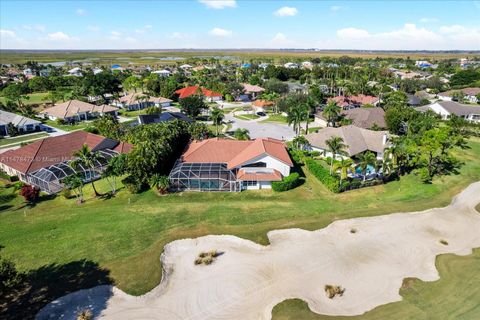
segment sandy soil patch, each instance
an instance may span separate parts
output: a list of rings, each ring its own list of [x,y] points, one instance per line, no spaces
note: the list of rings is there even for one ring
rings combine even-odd
[[[79,311],[89,308],[98,319],[160,319],[164,320],[191,319],[271,319],[272,308],[285,299],[300,298],[307,302],[312,311],[320,314],[349,316],[362,314],[380,305],[401,300],[399,293],[404,278],[418,278],[424,281],[434,281],[440,279],[434,263],[437,255],[448,253],[463,255],[471,254],[471,248],[480,247],[480,214],[474,210],[480,199],[480,181],[471,185],[455,198],[448,207],[413,213],[399,213],[382,216],[335,221],[324,229],[309,231],[297,229],[277,230],[269,232],[270,245],[264,246],[233,236],[210,236],[175,241],[167,245],[161,257],[164,268],[164,277],[160,285],[150,292],[140,297],[131,296],[114,287],[102,286],[69,294],[49,304],[37,314],[37,319],[74,319]],[[194,261],[201,252],[207,252],[216,249],[220,254],[211,265],[195,265]],[[325,291],[325,285],[340,286],[345,291],[330,300]]]

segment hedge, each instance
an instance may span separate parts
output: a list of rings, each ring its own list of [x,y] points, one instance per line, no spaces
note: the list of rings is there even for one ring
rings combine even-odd
[[[274,191],[281,192],[286,191],[292,189],[296,187],[301,184],[300,176],[299,174],[295,172],[286,177],[281,181],[278,181],[272,182],[272,188]]]
[[[305,163],[309,171],[332,192],[337,193],[341,192],[340,184],[339,179],[335,177],[330,175],[329,170],[325,168],[320,164],[316,161],[310,158],[305,159]]]

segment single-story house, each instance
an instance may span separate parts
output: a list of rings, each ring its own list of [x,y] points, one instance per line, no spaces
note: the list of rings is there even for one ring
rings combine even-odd
[[[332,155],[326,143],[326,141],[334,137],[341,137],[346,147],[346,155],[336,155],[336,158],[354,157],[357,155],[367,151],[370,151],[376,154],[377,159],[383,159],[384,151],[389,145],[389,136],[387,131],[374,131],[357,127],[353,125],[346,125],[348,126],[336,127],[327,127],[315,133],[310,133],[305,136],[309,142],[311,150],[320,152],[327,157],[331,157]]]
[[[252,101],[256,99],[261,93],[265,91],[265,89],[257,85],[253,85],[246,83],[242,83],[242,85],[244,89],[244,95],[243,95],[239,98],[242,100],[248,100]]]
[[[375,125],[381,128],[386,128],[385,113],[383,109],[379,107],[375,107],[373,108],[357,108],[345,110],[342,111],[341,116],[351,120],[353,125],[360,128],[369,129]],[[320,111],[315,114],[315,123],[316,123],[323,127],[327,127],[328,123],[321,111]]]
[[[180,112],[163,112],[159,114],[138,115],[137,120],[138,124],[146,125],[147,124],[158,123],[175,120],[181,120],[185,121],[189,123],[193,122],[193,120],[184,114]]]
[[[288,62],[284,64],[284,67],[287,68],[291,69],[295,69],[299,68],[299,65],[296,63],[290,62]]]
[[[272,107],[276,104],[272,101],[265,100],[261,99],[257,99],[259,100],[255,100],[252,104],[252,108],[256,111],[254,112],[263,112],[267,109]]]
[[[142,93],[130,93],[120,98],[117,102],[113,103],[119,107],[128,110],[139,110],[154,106],[163,108],[171,105],[172,100],[166,98],[160,97],[149,97]]]
[[[171,75],[171,71],[164,69],[160,70],[159,70],[151,72],[152,74],[156,74],[162,77],[167,77]]]
[[[453,96],[456,92],[460,92],[463,93],[464,97],[465,100],[471,103],[478,103],[479,101],[480,100],[476,97],[480,94],[480,88],[476,88],[472,87],[470,88],[466,88],[455,90],[451,90],[444,92],[438,93],[438,98],[444,101],[452,101]]]
[[[416,96],[411,94],[407,94],[407,105],[413,107],[415,107],[420,106],[421,102],[421,100],[420,98]]]
[[[46,118],[53,120],[61,119],[70,122],[81,121],[94,118],[108,114],[115,116],[117,116],[118,108],[112,106],[106,105],[101,105],[99,106],[85,102],[77,100],[71,100],[43,110],[38,114]]]
[[[282,141],[270,138],[262,138],[246,141],[214,138],[201,141],[194,141],[189,144],[183,154],[177,161],[169,176],[172,189],[179,191],[187,190],[206,191],[226,191],[230,192],[248,189],[270,189],[272,181],[281,181],[284,177],[288,176],[293,165],[285,145]]]
[[[449,119],[450,115],[454,114],[465,119],[469,121],[480,123],[480,106],[467,105],[452,101],[437,101],[437,102],[427,105],[415,108],[417,111],[424,112],[428,110],[431,110],[442,117],[442,119]]]
[[[308,85],[304,84],[297,83],[293,82],[287,82],[288,90],[289,93],[300,93],[307,94],[309,89]]]
[[[82,76],[82,71],[80,67],[74,67],[76,68],[71,68],[73,69],[68,70],[68,75],[72,76],[76,76],[78,77]]]
[[[129,153],[133,145],[83,131],[76,131],[60,136],[50,137],[33,142],[16,150],[10,150],[0,154],[0,168],[8,174],[12,176],[17,176],[23,182],[33,185],[50,194],[60,192],[64,187],[62,180],[66,177],[71,175],[77,172],[82,174],[85,182],[100,178],[100,174],[107,164],[109,159],[121,153]],[[98,152],[100,156],[94,171],[87,168],[78,168],[74,169],[70,167],[69,163],[76,158],[73,155],[76,151],[81,149],[83,145],[87,145],[93,152]]]
[[[338,96],[330,98],[326,101],[329,102],[334,101],[339,106],[344,109],[348,109],[361,107],[361,106],[369,104],[370,105],[377,106],[379,102],[380,101],[378,97],[360,94],[361,95],[353,96]]]
[[[9,123],[16,127],[19,133],[26,133],[38,131],[41,129],[41,122],[36,120],[32,119],[6,111],[0,110],[0,136],[7,136],[11,134],[8,131],[8,127]]]
[[[202,87],[196,86],[191,86],[189,87],[183,88],[175,91],[175,92],[178,96],[179,99],[183,99],[195,94],[204,96],[205,100],[209,102],[217,101],[221,101],[222,99],[222,94],[220,93],[209,90]]]

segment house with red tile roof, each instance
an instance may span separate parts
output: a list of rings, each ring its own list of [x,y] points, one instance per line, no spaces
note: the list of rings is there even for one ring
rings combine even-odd
[[[196,86],[191,86],[184,88],[174,91],[178,95],[178,99],[183,99],[192,95],[199,95],[204,96],[205,100],[209,102],[217,101],[221,101],[222,99],[222,95],[221,93],[212,91],[202,87]]]
[[[201,141],[194,141],[189,144],[181,157],[176,163],[169,176],[172,188],[178,191],[186,190],[207,191],[226,191],[230,192],[248,189],[270,189],[272,181],[281,181],[283,177],[288,176],[293,165],[285,145],[282,141],[270,138],[261,138],[245,141],[214,138]]]
[[[17,176],[22,181],[33,185],[50,194],[60,192],[63,188],[62,179],[75,173],[81,173],[86,181],[90,181],[99,178],[101,173],[107,165],[109,159],[123,153],[129,153],[133,147],[131,144],[126,143],[83,131],[77,131],[60,136],[50,137],[36,141],[14,150],[10,150],[0,154],[0,168],[8,174],[12,176]],[[68,164],[76,158],[72,154],[81,149],[83,145],[87,145],[92,152],[95,152],[99,155],[98,164],[93,172],[88,168],[73,168]]]
[[[369,105],[377,106],[379,102],[379,98],[377,97],[360,94],[361,95],[353,96],[338,96],[330,98],[326,101],[329,102],[334,101],[335,103],[343,109],[348,109],[360,107],[368,104]]]

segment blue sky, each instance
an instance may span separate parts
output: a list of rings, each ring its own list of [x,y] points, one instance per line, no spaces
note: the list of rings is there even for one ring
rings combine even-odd
[[[153,49],[176,48],[289,48],[413,50],[426,49],[452,50],[457,49],[480,50],[480,1],[288,1],[236,0],[211,1],[207,0],[159,1],[28,1],[0,0],[0,49]]]

